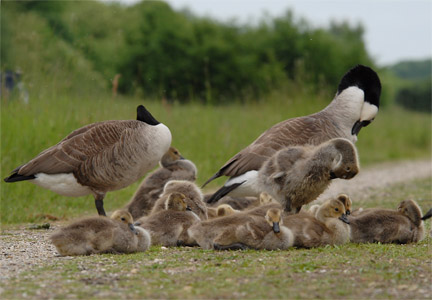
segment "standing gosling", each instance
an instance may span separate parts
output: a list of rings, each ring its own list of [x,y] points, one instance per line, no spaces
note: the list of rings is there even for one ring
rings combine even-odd
[[[286,249],[293,246],[294,242],[294,237],[292,231],[283,225],[282,212],[282,209],[273,208],[268,209],[264,218],[256,216],[251,221],[236,228],[234,236],[227,234],[219,235],[214,241],[214,247],[219,250],[234,249],[243,245],[248,248],[251,248],[259,250],[264,249],[269,250]]]
[[[185,180],[193,182],[196,180],[197,172],[197,168],[193,162],[184,158],[176,148],[170,146],[169,150],[165,153],[160,162],[160,168],[155,171],[145,178],[138,188],[129,204],[127,204],[126,209],[130,212],[134,219],[136,219],[149,214],[158,198],[162,192],[165,185],[169,180]]]
[[[191,209],[201,220],[205,220],[208,218],[207,211],[207,207],[203,200],[203,196],[201,191],[195,183],[189,181],[181,180],[171,180],[166,183],[163,191],[159,198],[156,202],[150,214],[150,215],[162,210],[164,210],[166,201],[171,193],[177,192],[185,195],[186,199],[185,200],[187,204]]]
[[[3,180],[7,182],[28,181],[64,196],[78,197],[90,194],[94,196],[96,208],[99,215],[106,215],[103,205],[103,201],[107,192],[121,189],[126,187],[138,180],[154,167],[161,158],[169,149],[171,142],[171,132],[165,125],[159,122],[144,108],[141,104],[137,109],[137,120],[117,120],[94,123],[76,130],[55,145],[43,151],[33,159],[13,170],[11,175]]]
[[[103,217],[93,217],[80,220],[60,229],[50,237],[60,255],[66,256],[69,255],[87,255],[99,253],[129,253],[146,251],[150,245],[150,236],[148,232],[140,228],[134,228],[132,216],[127,211],[119,210],[113,213],[111,218]]]
[[[194,240],[190,238],[186,230],[193,224],[201,220],[199,218],[194,212],[191,211],[186,202],[186,197],[184,194],[175,192],[169,195],[166,200],[164,209],[148,216],[143,217],[136,222],[135,225],[139,226],[149,231],[151,235],[152,244],[155,245],[169,246],[186,245],[195,245]]]
[[[351,228],[351,241],[357,243],[372,243],[376,242],[385,243],[396,243],[403,244],[421,241],[425,237],[423,219],[424,221],[426,216],[422,217],[422,213],[421,209],[415,201],[411,200],[405,200],[399,203],[397,210],[385,209],[368,209],[357,215],[349,217]]]
[[[353,143],[346,139],[338,138],[323,143],[318,146],[299,146],[286,148],[277,152],[265,162],[259,171],[252,171],[248,172],[248,178],[240,176],[233,179],[227,182],[225,186],[237,186],[235,190],[236,196],[242,196],[241,193],[249,194],[251,189],[255,190],[256,195],[262,192],[266,192],[277,201],[283,205],[285,211],[298,213],[302,206],[315,200],[330,184],[332,179],[338,178],[345,179],[352,179],[359,171],[359,167],[357,151]]]

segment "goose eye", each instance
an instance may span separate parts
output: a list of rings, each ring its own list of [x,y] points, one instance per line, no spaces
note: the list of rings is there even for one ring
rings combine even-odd
[[[339,211],[339,209],[337,208],[335,208],[335,211]]]
[[[348,172],[351,170],[350,167],[347,167],[346,170]]]

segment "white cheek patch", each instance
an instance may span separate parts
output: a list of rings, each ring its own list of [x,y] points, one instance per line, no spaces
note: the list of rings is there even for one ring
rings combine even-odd
[[[374,105],[367,102],[364,102],[364,105],[363,105],[360,117],[360,121],[369,121],[373,119],[374,119],[378,112],[378,107]]]

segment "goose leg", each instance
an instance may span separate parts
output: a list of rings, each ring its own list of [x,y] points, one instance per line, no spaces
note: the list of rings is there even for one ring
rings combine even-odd
[[[103,194],[96,194],[95,198],[95,202],[96,208],[98,212],[98,214],[102,216],[106,216],[106,214],[103,205],[103,200],[105,195]]]
[[[285,199],[285,211],[289,213],[291,213],[292,209],[292,202],[290,197],[288,196],[286,196]]]

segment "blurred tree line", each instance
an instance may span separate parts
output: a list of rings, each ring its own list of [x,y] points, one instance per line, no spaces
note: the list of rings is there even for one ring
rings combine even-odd
[[[241,100],[257,99],[273,90],[288,86],[306,86],[316,92],[328,89],[334,92],[341,77],[350,68],[359,63],[373,66],[373,62],[366,50],[363,38],[364,31],[361,25],[353,25],[346,22],[334,22],[325,28],[314,28],[306,20],[296,18],[290,10],[280,17],[263,17],[257,25],[218,22],[212,19],[196,16],[189,11],[175,11],[166,3],[158,1],[143,1],[132,6],[92,1],[33,1],[2,2],[2,41],[1,50],[2,68],[12,67],[26,59],[23,55],[18,56],[9,40],[18,31],[16,22],[19,16],[25,15],[24,22],[31,16],[36,24],[40,19],[47,24],[36,28],[19,28],[29,34],[46,34],[42,53],[36,53],[50,65],[48,54],[55,54],[48,49],[53,44],[47,39],[60,39],[56,46],[61,56],[68,58],[71,63],[62,66],[73,82],[78,75],[78,68],[71,73],[67,68],[77,68],[76,64],[86,65],[83,81],[103,82],[106,88],[110,87],[115,74],[121,74],[119,89],[121,93],[183,101],[201,101],[212,104]]]
[[[402,79],[404,79],[404,84],[398,91],[395,97],[395,102],[403,107],[414,110],[432,113],[432,59],[424,59],[426,60],[414,61],[403,61],[391,66],[390,70],[397,76]]]

